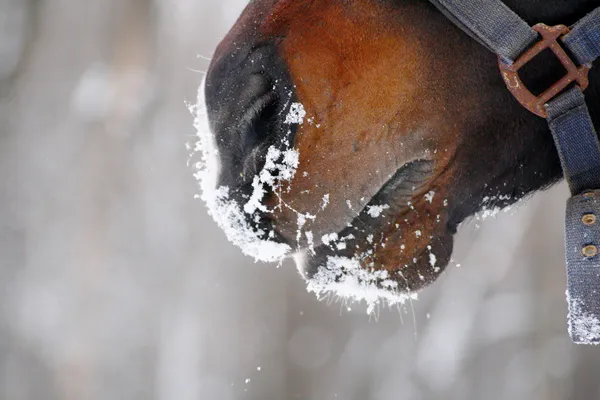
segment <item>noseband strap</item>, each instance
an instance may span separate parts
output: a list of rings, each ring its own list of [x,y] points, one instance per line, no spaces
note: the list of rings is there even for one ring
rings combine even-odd
[[[547,119],[558,151],[565,176],[573,196],[567,203],[566,226],[567,297],[569,305],[569,332],[574,342],[584,344],[600,344],[600,144],[582,92],[587,85],[587,73],[593,61],[600,57],[600,8],[594,10],[570,29],[563,26],[551,27],[536,25],[535,30],[499,0],[429,0],[460,28],[499,56],[501,69],[506,83],[519,102],[531,111]],[[537,98],[525,88],[518,76],[518,70],[543,49],[550,47],[569,71],[568,75]],[[561,36],[557,34],[552,38],[545,37],[541,42],[537,32],[569,32]],[[565,46],[574,59],[570,59],[561,46]]]
[[[430,0],[438,9],[472,37],[510,63],[514,60],[528,47],[537,40],[538,34],[524,21],[501,1],[477,0]]]

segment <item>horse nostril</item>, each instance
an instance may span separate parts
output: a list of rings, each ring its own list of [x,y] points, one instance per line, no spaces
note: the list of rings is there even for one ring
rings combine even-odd
[[[236,48],[232,53],[222,52],[214,57],[206,78],[205,92],[207,112],[211,130],[214,136],[222,166],[219,178],[219,185],[237,187],[251,182],[264,165],[267,151],[269,146],[281,143],[293,143],[291,129],[285,123],[285,110],[296,96],[285,64],[279,56],[276,46],[265,44],[251,49]]]

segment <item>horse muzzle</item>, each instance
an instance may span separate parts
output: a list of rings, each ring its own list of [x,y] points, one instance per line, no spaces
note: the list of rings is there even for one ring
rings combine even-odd
[[[274,189],[279,186],[286,176],[290,179],[294,172],[294,157],[293,151],[295,128],[286,118],[295,99],[294,89],[283,62],[279,57],[274,43],[261,43],[253,46],[236,48],[231,52],[220,50],[215,55],[207,73],[200,104],[205,107],[206,128],[201,136],[205,149],[205,158],[211,158],[214,162],[206,163],[207,174],[213,175],[212,183],[203,185],[204,197],[214,218],[225,231],[229,239],[242,248],[245,253],[262,260],[273,261],[287,253],[291,249],[276,229],[270,212],[263,204],[264,199],[274,196]],[[270,247],[271,251],[264,251],[264,247]]]

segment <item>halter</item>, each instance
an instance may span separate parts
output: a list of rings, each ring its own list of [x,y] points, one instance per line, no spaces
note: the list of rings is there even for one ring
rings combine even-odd
[[[439,10],[470,36],[498,55],[501,74],[509,90],[524,107],[539,116],[547,119],[572,196],[567,202],[566,223],[567,299],[569,306],[569,332],[573,342],[581,344],[600,344],[600,145],[583,94],[588,84],[588,74],[594,60],[600,57],[600,8],[596,9],[570,28],[563,25],[551,27],[541,24],[531,27],[499,0],[430,0]],[[521,80],[518,71],[546,48],[551,50],[569,73],[539,96],[534,96]]]

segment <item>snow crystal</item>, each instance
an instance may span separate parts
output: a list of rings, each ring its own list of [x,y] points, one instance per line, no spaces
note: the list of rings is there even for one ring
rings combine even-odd
[[[433,201],[434,195],[435,197],[435,192],[431,191],[425,195],[425,199],[430,203],[434,202]]]
[[[332,233],[330,234],[326,234],[322,236],[321,240],[323,244],[328,245],[332,242],[338,240],[338,234],[336,233]]]
[[[304,232],[307,239],[308,247],[309,251],[313,254],[315,253],[314,248],[314,236],[312,231]]]
[[[380,216],[383,211],[390,208],[390,206],[386,204],[387,205],[380,205],[368,206],[366,211],[368,215],[372,217],[372,218],[376,218]]]
[[[495,196],[487,196],[482,199],[483,208],[473,217],[479,221],[484,220],[490,218],[494,218],[501,212],[508,213],[512,210],[510,206],[501,207],[494,205],[494,202],[501,201],[501,202],[512,201],[512,195],[497,195]]]
[[[288,124],[302,124],[306,115],[306,111],[301,103],[292,103],[288,115],[286,116],[285,123]]]
[[[253,188],[253,192],[249,200],[244,206],[244,212],[248,214],[253,214],[257,209],[263,211],[267,211],[266,208],[261,202],[262,199],[266,193],[259,177],[255,176],[252,184]]]
[[[321,210],[325,210],[325,209],[329,204],[330,200],[330,196],[331,195],[327,194],[323,196],[322,204],[321,209]]]
[[[480,220],[484,220],[490,218],[494,218],[503,210],[499,207],[494,207],[492,208],[485,208],[480,211],[475,215],[475,219]]]
[[[432,253],[429,254],[429,259],[431,267],[435,267],[437,262],[437,257]]]

